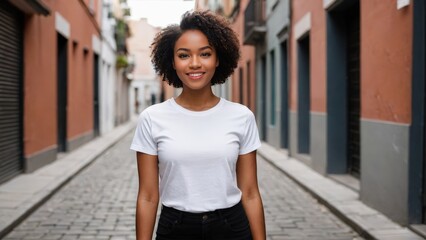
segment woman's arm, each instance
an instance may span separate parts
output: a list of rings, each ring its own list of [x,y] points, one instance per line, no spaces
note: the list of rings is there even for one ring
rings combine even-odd
[[[239,156],[237,163],[237,180],[238,186],[242,192],[242,203],[246,212],[249,221],[252,234],[254,240],[266,240],[266,235],[264,213],[262,201],[258,187],[257,176],[256,151]]]
[[[137,152],[137,160],[139,179],[139,190],[137,199],[136,214],[136,232],[137,240],[152,240],[153,231],[155,224],[157,209],[159,200],[158,171],[158,157],[155,155],[151,155]]]

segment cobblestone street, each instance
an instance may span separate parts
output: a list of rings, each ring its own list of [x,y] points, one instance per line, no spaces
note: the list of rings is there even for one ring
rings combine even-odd
[[[258,167],[259,181],[265,212],[267,235],[269,240],[303,240],[307,239],[322,240],[336,240],[363,239],[349,227],[334,215],[324,206],[320,204],[310,195],[285,175],[263,159],[259,157]]]
[[[30,216],[4,238],[8,240],[23,239],[106,239],[116,240],[123,239],[135,239],[134,216],[138,182],[134,152],[128,149],[133,134],[129,134],[73,179]],[[349,227],[332,214],[301,188],[263,159],[259,158],[259,178],[265,209],[268,239],[272,240],[287,239],[343,240],[362,239]]]

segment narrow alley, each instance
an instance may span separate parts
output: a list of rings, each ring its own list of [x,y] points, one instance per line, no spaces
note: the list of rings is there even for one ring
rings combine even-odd
[[[134,215],[138,181],[134,152],[128,149],[133,134],[131,133],[108,150],[56,193],[45,203],[4,238],[8,240],[29,239],[59,239],[63,240],[80,239],[107,239],[112,240],[135,239]],[[318,240],[322,239],[327,240],[362,239],[349,227],[342,222],[327,209],[281,172],[259,156],[258,167],[260,185],[265,208],[267,235],[269,240],[290,239],[297,240],[313,239]]]

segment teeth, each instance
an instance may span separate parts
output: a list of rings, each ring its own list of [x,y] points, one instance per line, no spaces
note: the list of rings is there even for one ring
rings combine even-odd
[[[193,74],[189,74],[189,76],[194,77],[198,77],[202,75],[201,73],[195,73]]]

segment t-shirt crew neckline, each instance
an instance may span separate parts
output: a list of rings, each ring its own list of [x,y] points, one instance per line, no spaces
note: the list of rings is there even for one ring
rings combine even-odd
[[[183,107],[176,102],[174,98],[170,98],[170,102],[173,107],[177,110],[183,113],[194,116],[205,116],[210,114],[214,112],[220,108],[223,104],[224,103],[224,99],[222,98],[220,98],[219,102],[214,106],[206,110],[198,111],[189,110],[189,109]]]

